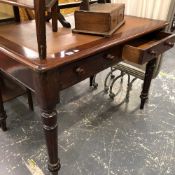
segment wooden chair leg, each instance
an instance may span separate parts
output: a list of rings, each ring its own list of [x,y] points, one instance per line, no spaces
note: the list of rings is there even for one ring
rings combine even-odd
[[[58,21],[57,23],[58,17],[58,3],[57,1],[51,9],[52,24],[52,28],[53,32],[57,32],[58,30]]]
[[[71,24],[70,23],[66,21],[65,17],[61,14],[60,10],[58,7],[57,20],[59,20],[59,21],[62,25],[63,27],[67,28],[71,28]],[[46,12],[48,13],[46,17],[46,21],[49,22],[51,19],[51,12]]]
[[[7,116],[5,111],[4,108],[2,96],[1,87],[1,82],[0,85],[0,126],[4,132],[5,131],[7,130],[6,124],[6,120]]]
[[[13,10],[15,18],[16,23],[17,22],[20,22],[20,17],[19,8],[17,6],[13,6]]]
[[[34,1],[35,9],[35,16],[36,28],[37,38],[38,46],[39,58],[42,59],[46,59],[47,52],[46,45],[46,33],[45,16],[45,1],[41,0],[36,0],[38,1]]]
[[[90,87],[94,87],[96,89],[98,87],[98,83],[95,82],[96,75],[94,75],[90,77]]]
[[[33,100],[31,91],[28,89],[25,91],[27,92],[27,96],[28,100],[29,108],[31,111],[34,111]]]
[[[59,9],[58,15],[58,19],[60,23],[61,23],[63,27],[67,28],[71,28],[71,24],[67,21],[66,20],[65,18],[61,13]]]
[[[90,87],[93,86],[93,82],[94,76],[91,76],[90,79]]]

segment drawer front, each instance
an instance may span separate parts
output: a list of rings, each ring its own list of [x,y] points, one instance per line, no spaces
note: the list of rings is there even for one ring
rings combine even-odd
[[[125,45],[123,49],[122,58],[129,61],[139,64],[143,64],[158,56],[166,51],[170,49],[174,46],[175,40],[175,35],[163,32],[159,32],[161,33],[149,35],[139,39],[137,39],[133,41],[127,45]]]
[[[98,73],[103,70],[121,61],[121,47],[120,50],[117,46],[117,48],[113,48],[109,50],[107,51],[109,52],[104,52],[97,55],[85,58],[83,58],[83,59],[64,66],[60,69],[59,74],[59,83],[58,81],[61,90],[62,90],[75,84],[93,75]]]

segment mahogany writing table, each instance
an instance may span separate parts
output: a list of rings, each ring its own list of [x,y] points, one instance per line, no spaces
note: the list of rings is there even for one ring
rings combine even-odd
[[[49,157],[49,169],[53,174],[57,174],[60,167],[60,162],[58,158],[57,135],[57,112],[55,108],[59,98],[59,92],[64,89],[73,85],[119,62],[123,58],[139,64],[147,63],[145,78],[144,84],[141,97],[142,102],[141,107],[142,108],[147,98],[156,59],[159,55],[172,47],[175,41],[175,36],[161,31],[167,26],[167,22],[128,16],[125,17],[126,22],[124,26],[119,29],[115,34],[108,38],[97,36],[78,34],[72,33],[71,29],[65,28],[59,28],[58,33],[53,33],[51,24],[46,24],[47,32],[47,59],[42,60],[38,59],[37,43],[35,29],[35,23],[32,21],[19,24],[11,24],[0,27],[0,72],[11,78],[21,84],[35,93],[38,104],[41,110],[41,116],[46,139],[47,148]],[[0,118],[2,129],[6,130],[6,114],[2,105],[0,105]]]

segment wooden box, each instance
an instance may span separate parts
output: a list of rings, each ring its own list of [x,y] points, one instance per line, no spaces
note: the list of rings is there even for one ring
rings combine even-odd
[[[84,33],[91,34],[95,34],[100,35],[109,36],[115,32],[123,23],[124,25],[124,16],[125,4],[121,4],[113,3],[114,4],[108,3],[104,3],[106,4],[94,4],[90,5],[89,11],[79,10],[75,11],[74,15],[75,19],[75,29],[73,29],[73,32]]]

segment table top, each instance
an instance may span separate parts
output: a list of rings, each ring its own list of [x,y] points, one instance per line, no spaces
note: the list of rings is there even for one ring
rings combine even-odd
[[[26,65],[35,70],[46,70],[61,66],[61,65],[70,63],[70,62],[81,59],[88,56],[93,55],[111,47],[117,45],[121,44],[135,38],[154,31],[164,28],[167,24],[167,22],[163,21],[147,19],[137,17],[129,16],[125,16],[125,24],[110,37],[106,38],[101,36],[97,36],[81,34],[72,33],[71,29],[60,27],[57,33],[53,33],[51,24],[49,23],[46,24],[47,32],[47,52],[48,52],[46,60],[41,60],[38,58],[35,22],[31,21],[20,24],[12,24],[0,26],[0,51],[5,53],[14,59]],[[73,22],[73,16],[68,17],[68,21]]]
[[[34,9],[34,0],[0,0],[0,2],[8,4],[15,6],[26,7],[24,8]],[[46,9],[47,9],[53,6],[54,4],[57,0],[45,0],[46,5]]]

